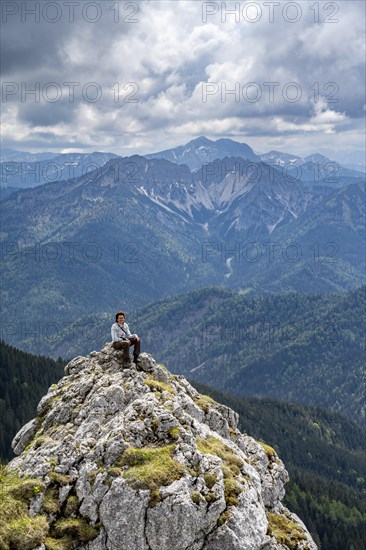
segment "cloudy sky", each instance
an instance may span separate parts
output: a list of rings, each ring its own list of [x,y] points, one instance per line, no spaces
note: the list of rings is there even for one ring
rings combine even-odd
[[[227,137],[247,143],[259,153],[274,149],[301,154],[320,152],[342,161],[362,159],[365,106],[364,88],[365,30],[365,2],[357,0],[329,1],[207,2],[180,0],[118,2],[114,0],[84,1],[3,1],[1,5],[2,13],[2,146],[30,151],[109,151],[123,155],[152,152],[176,146],[202,135],[212,139]]]

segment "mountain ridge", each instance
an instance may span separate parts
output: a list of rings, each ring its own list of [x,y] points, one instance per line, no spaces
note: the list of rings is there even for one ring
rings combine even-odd
[[[330,291],[355,288],[364,283],[366,235],[363,220],[365,213],[365,190],[362,181],[339,189],[302,187],[297,183],[285,181],[278,170],[273,170],[273,181],[268,179],[263,166],[236,157],[217,160],[213,171],[198,170],[192,173],[186,165],[178,166],[168,160],[133,157],[112,159],[99,170],[59,184],[55,182],[17,192],[2,203],[1,266],[3,281],[3,312],[8,328],[3,335],[5,339],[16,321],[12,305],[15,300],[31,322],[44,322],[50,314],[48,303],[58,309],[60,322],[89,313],[118,308],[115,285],[121,278],[128,289],[125,307],[140,306],[172,294],[212,285],[222,286],[253,294],[284,291]],[[88,278],[88,285],[79,284]]]
[[[31,476],[32,480],[23,479],[31,488],[31,498],[25,498],[32,515],[28,522],[35,544],[45,543],[47,550],[59,543],[76,550],[119,550],[124,547],[133,550],[279,550],[283,548],[316,550],[316,546],[300,519],[281,504],[287,473],[274,450],[237,431],[237,416],[233,411],[200,394],[182,377],[174,377],[147,353],[141,354],[138,366],[131,364],[121,369],[121,353],[107,345],[99,352],[91,352],[88,357],[75,357],[65,368],[65,375],[41,400],[37,409],[38,416],[22,428],[13,441],[14,451],[20,456],[7,464],[5,476],[17,470],[19,476]],[[15,525],[0,530],[6,544],[11,544]],[[9,500],[19,498],[20,490],[12,496],[6,493]],[[23,522],[27,520],[23,510]]]

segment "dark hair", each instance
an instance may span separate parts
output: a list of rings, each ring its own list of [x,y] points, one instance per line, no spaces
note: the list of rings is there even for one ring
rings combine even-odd
[[[118,319],[119,314],[120,315],[123,315],[125,318],[125,312],[121,311],[120,311],[116,313],[115,318],[116,323]]]

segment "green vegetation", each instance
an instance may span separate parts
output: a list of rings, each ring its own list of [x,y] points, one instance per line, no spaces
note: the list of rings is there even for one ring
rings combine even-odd
[[[217,521],[217,526],[219,527],[226,523],[231,518],[232,514],[231,509],[226,509],[219,517]]]
[[[289,517],[272,512],[268,512],[267,517],[269,522],[267,534],[274,536],[277,542],[285,545],[291,550],[295,550],[298,548],[300,541],[306,540],[306,536],[302,528]]]
[[[211,436],[208,436],[205,440],[201,438],[197,438],[197,449],[203,453],[215,455],[221,458],[222,462],[222,469],[224,480],[224,493],[227,506],[238,504],[238,497],[243,489],[242,484],[245,479],[240,470],[243,465],[242,460],[226,445],[222,441]],[[212,477],[210,481],[214,481]]]
[[[92,526],[88,524],[85,520],[77,518],[67,518],[58,520],[55,524],[54,529],[57,536],[63,537],[68,536],[74,541],[83,542],[88,542],[94,539],[98,534],[98,530]]]
[[[46,550],[72,550],[73,546],[73,542],[72,538],[68,537],[64,537],[61,539],[56,539],[52,537],[46,537],[45,542]]]
[[[48,488],[46,491],[44,500],[43,505],[43,509],[46,513],[51,514],[55,514],[59,512],[60,510],[58,498],[58,490],[54,487],[52,488]]]
[[[217,475],[211,472],[205,472],[204,475],[204,479],[207,486],[210,489],[216,484],[217,480]]]
[[[199,505],[202,499],[201,493],[198,491],[192,491],[190,494],[192,500],[195,504]]]
[[[45,515],[38,515],[31,518],[28,514],[28,507],[30,499],[35,496],[44,488],[43,484],[40,480],[20,477],[14,472],[5,470],[4,466],[0,466],[0,546],[1,550],[12,550],[16,548],[21,548],[24,550],[31,550],[42,543],[46,536],[48,531],[48,524]]]
[[[206,413],[209,412],[210,408],[213,405],[217,405],[219,404],[210,397],[211,396],[203,395],[201,394],[199,398],[194,399],[195,403]]]
[[[71,516],[77,513],[79,506],[79,500],[77,496],[75,495],[71,495],[67,498],[64,510],[64,515],[67,517]]]
[[[53,472],[50,473],[49,476],[52,482],[59,485],[68,485],[70,482],[70,476],[64,475],[53,471]]]
[[[300,294],[294,292],[253,297],[227,290],[215,288],[199,290],[157,302],[135,312],[134,319],[147,349],[173,373],[194,377],[196,381],[204,383],[210,379],[210,385],[220,390],[243,396],[261,396],[301,403],[305,405],[320,405],[356,421],[362,426],[366,426],[365,332],[366,286],[350,292]],[[166,337],[162,342],[153,336],[155,326],[163,326]],[[184,317],[185,329],[177,331]]]
[[[32,518],[24,516],[18,519],[14,519],[10,522],[3,538],[1,547],[4,550],[16,548],[27,550],[31,550],[42,543],[49,527],[46,518],[43,516],[39,516]]]
[[[172,437],[174,439],[178,439],[180,432],[178,427],[174,427],[170,429],[169,432],[170,437]]]
[[[169,485],[174,481],[180,479],[186,472],[186,468],[173,458],[175,448],[175,444],[162,447],[150,448],[142,448],[144,449],[129,447],[123,453],[118,464],[129,467],[122,474],[134,488],[143,489],[157,490],[162,486]]]
[[[0,390],[0,462],[5,462],[14,457],[11,448],[11,440],[23,425],[35,416],[37,404],[46,392],[51,383],[60,379],[63,375],[64,362],[60,359],[56,361],[46,357],[31,355],[6,344],[1,339],[0,344],[0,377],[1,381]]]
[[[67,499],[62,512],[59,504],[57,487],[53,484],[45,490],[45,486],[41,480],[20,476],[15,472],[0,466],[0,550],[32,550],[43,543],[48,550],[72,550],[75,542],[84,543],[91,541],[98,535],[98,530],[87,523],[85,519],[71,516],[75,516],[78,510],[79,502],[76,495],[70,495]],[[42,513],[35,516],[29,516],[28,509],[31,499],[45,491]],[[46,514],[59,516],[54,524],[50,524]],[[65,480],[58,478],[56,482],[60,483]]]
[[[165,383],[161,381],[156,380],[150,377],[149,377],[144,380],[145,384],[150,387],[151,390],[154,391],[161,392],[166,391],[173,394],[174,393],[174,389],[172,386]]]
[[[266,453],[269,460],[272,461],[276,460],[277,458],[277,454],[275,450],[272,447],[265,443],[261,441],[257,441],[263,448]]]

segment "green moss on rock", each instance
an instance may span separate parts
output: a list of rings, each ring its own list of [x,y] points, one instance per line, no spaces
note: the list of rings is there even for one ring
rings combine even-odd
[[[186,468],[174,459],[173,456],[175,449],[175,444],[153,448],[142,448],[144,449],[130,447],[125,450],[120,460],[121,465],[128,467],[123,474],[124,478],[135,488],[155,490],[162,486],[170,485],[174,481],[181,478],[186,472]]]
[[[172,386],[161,381],[156,380],[150,377],[149,377],[144,380],[144,382],[152,391],[161,392],[166,391],[173,394],[176,392]]]
[[[301,542],[307,538],[305,533],[301,526],[295,523],[289,516],[277,514],[274,512],[268,512],[267,517],[269,522],[268,527],[267,534],[273,536],[279,544],[283,544],[291,550],[296,550]]]
[[[11,550],[19,548],[23,550],[31,550],[42,543],[48,532],[49,527],[45,515],[40,515],[30,517],[28,513],[28,508],[31,498],[44,488],[42,481],[36,479],[21,477],[15,472],[7,469],[0,465],[0,546],[1,550]]]
[[[209,396],[201,394],[200,394],[199,398],[195,398],[194,401],[205,413],[208,413],[212,405],[218,405],[218,403]]]
[[[224,480],[224,493],[227,506],[238,504],[238,495],[243,491],[242,482],[246,479],[241,473],[241,468],[243,465],[243,461],[235,454],[231,448],[226,445],[220,440],[209,435],[205,440],[201,438],[197,438],[197,446],[198,450],[206,454],[212,454],[220,457],[222,461],[222,469]]]
[[[87,523],[84,519],[74,518],[62,518],[55,523],[54,530],[56,535],[61,537],[68,536],[72,538],[74,542],[88,542],[92,540],[98,536],[99,532],[96,528]]]
[[[211,472],[205,472],[204,475],[204,479],[207,486],[210,489],[214,486],[217,481],[217,475]]]
[[[199,505],[202,499],[201,493],[198,491],[193,491],[190,493],[191,499],[196,505]]]

